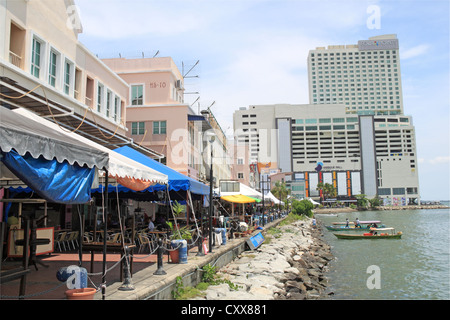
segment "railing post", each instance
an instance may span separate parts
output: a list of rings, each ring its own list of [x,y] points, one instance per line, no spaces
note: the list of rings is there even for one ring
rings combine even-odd
[[[165,275],[166,273],[163,269],[163,254],[162,239],[160,238],[158,239],[157,258],[157,269],[154,273],[154,275]]]
[[[127,245],[124,248],[125,255],[123,263],[124,280],[123,284],[118,289],[118,290],[123,291],[131,291],[135,289],[132,283],[130,269],[130,261],[129,257],[130,249]]]

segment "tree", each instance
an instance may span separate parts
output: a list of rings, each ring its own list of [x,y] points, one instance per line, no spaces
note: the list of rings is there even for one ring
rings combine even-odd
[[[301,215],[305,215],[309,217],[312,217],[313,213],[312,209],[313,211],[314,206],[310,201],[305,199],[306,200],[297,201],[299,200],[294,200],[292,203],[292,212],[295,214]]]
[[[324,200],[329,198],[333,198],[336,197],[337,193],[337,191],[335,187],[332,184],[320,182],[317,185],[316,190],[320,191],[318,192],[322,191],[323,197]]]
[[[286,187],[286,183],[284,182],[277,181],[271,191],[273,195],[279,199],[281,201],[285,203],[285,206],[287,203],[287,197],[290,193],[290,190]]]
[[[357,205],[360,209],[361,208],[367,209],[369,204],[369,200],[367,199],[365,194],[360,194],[355,196],[357,200]]]

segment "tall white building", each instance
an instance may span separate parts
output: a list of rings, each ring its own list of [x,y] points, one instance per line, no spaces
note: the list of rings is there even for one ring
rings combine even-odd
[[[378,196],[387,204],[402,205],[420,202],[415,135],[415,129],[411,117],[403,114],[398,41],[395,35],[387,35],[359,41],[357,45],[331,46],[310,51],[308,59],[309,75],[310,104],[300,105],[283,104],[251,106],[237,110],[234,114],[234,126],[238,142],[249,144],[251,160],[270,164],[270,168],[293,173],[293,193],[300,197],[321,198],[316,188],[319,182],[334,184],[340,199],[349,199],[359,194],[366,194],[369,199]]]
[[[308,60],[309,95],[311,104],[345,104],[347,113],[356,113],[360,111],[371,111],[378,115],[392,115],[403,114],[403,107],[399,48],[399,44],[396,35],[382,35],[359,41],[357,45],[331,45],[327,47],[319,47],[309,52]]]

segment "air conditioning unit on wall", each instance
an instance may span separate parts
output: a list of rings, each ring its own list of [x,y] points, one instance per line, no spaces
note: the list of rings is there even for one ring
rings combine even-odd
[[[176,83],[176,88],[179,89],[183,89],[183,85],[182,80],[177,80]]]

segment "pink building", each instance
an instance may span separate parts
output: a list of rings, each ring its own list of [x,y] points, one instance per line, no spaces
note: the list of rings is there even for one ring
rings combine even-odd
[[[104,59],[104,63],[121,77],[130,86],[127,104],[127,114],[126,125],[128,129],[128,135],[138,144],[152,149],[164,155],[163,163],[183,174],[198,179],[202,164],[202,144],[201,139],[202,123],[195,121],[189,121],[189,115],[195,115],[189,105],[184,103],[184,83],[182,75],[170,56],[157,58],[128,59],[124,58]]]

